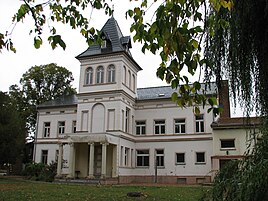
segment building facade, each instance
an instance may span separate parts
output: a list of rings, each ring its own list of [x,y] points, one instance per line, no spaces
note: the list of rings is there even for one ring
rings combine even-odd
[[[171,94],[177,92],[168,86],[144,88],[137,89],[137,73],[142,69],[135,61],[130,53],[131,41],[129,36],[124,37],[115,19],[111,17],[102,28],[101,35],[103,41],[101,45],[92,45],[87,50],[76,57],[81,62],[79,88],[78,95],[61,97],[38,106],[38,122],[34,158],[35,162],[40,162],[48,164],[53,161],[57,162],[57,177],[92,179],[98,179],[105,183],[151,183],[156,181],[160,183],[169,183],[192,184],[210,182],[214,171],[219,169],[219,157],[217,144],[213,140],[222,138],[214,137],[213,131],[214,127],[217,133],[222,132],[218,127],[211,126],[214,121],[212,113],[207,113],[208,106],[201,108],[201,114],[196,117],[192,107],[180,108],[171,100]],[[226,108],[225,113],[229,117],[229,99],[228,90],[219,94],[227,100],[224,104]],[[215,82],[206,90],[208,96],[218,94]],[[242,151],[234,155],[242,155]]]

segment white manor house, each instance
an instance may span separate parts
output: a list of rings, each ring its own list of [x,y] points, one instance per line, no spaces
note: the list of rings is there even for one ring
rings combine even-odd
[[[97,180],[103,183],[154,183],[157,179],[157,183],[191,184],[211,182],[215,173],[226,161],[241,158],[246,149],[247,133],[243,118],[230,118],[228,82],[224,80],[222,92],[218,92],[215,83],[211,85],[206,95],[217,95],[225,110],[221,117],[215,121],[212,113],[207,113],[208,106],[201,108],[201,114],[197,116],[193,113],[193,107],[181,108],[171,101],[171,95],[175,90],[168,86],[144,88],[137,89],[137,74],[142,68],[136,63],[129,50],[131,46],[131,40],[129,36],[123,36],[121,31],[115,19],[111,17],[102,28],[101,33],[104,42],[100,45],[92,45],[87,50],[76,57],[81,63],[79,90],[77,95],[62,97],[45,103],[38,106],[38,121],[34,155],[34,161],[47,164],[57,160],[57,178],[63,178]]]

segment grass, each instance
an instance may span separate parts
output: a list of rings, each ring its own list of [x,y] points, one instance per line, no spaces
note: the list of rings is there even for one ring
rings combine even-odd
[[[0,177],[0,201],[7,201],[11,200],[22,201],[27,200],[42,201],[40,200],[49,201],[84,201],[88,200],[92,201],[97,200],[95,201],[132,200],[156,200],[193,201],[197,201],[202,195],[204,191],[208,190],[208,187],[196,186],[139,186],[125,185],[101,186],[82,184],[70,184],[48,183],[38,182],[8,177]],[[137,198],[131,198],[127,197],[127,192],[142,192],[144,196]]]

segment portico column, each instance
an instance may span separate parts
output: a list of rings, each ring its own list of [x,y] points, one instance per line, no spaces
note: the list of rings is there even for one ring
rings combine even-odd
[[[57,164],[57,176],[60,177],[61,177],[62,168],[62,164],[63,152],[63,145],[61,142],[59,145],[59,152]]]
[[[106,162],[107,154],[106,156],[107,148],[108,143],[101,143],[102,145],[102,166],[101,173],[101,177],[104,178],[106,177]]]
[[[89,166],[88,173],[88,178],[94,178],[94,174],[93,176],[94,172],[94,143],[92,142],[93,143],[88,143],[90,146],[89,161],[88,168]]]
[[[69,173],[68,177],[73,178],[74,176],[74,143],[69,143],[70,148],[69,159]]]

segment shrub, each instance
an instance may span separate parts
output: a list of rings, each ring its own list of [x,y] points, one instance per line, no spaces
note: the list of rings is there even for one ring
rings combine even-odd
[[[27,164],[24,171],[23,170],[23,175],[27,177],[27,179],[29,179],[39,181],[51,182],[54,181],[55,175],[56,177],[57,163],[53,162],[48,165],[46,165],[42,163],[31,163]]]

